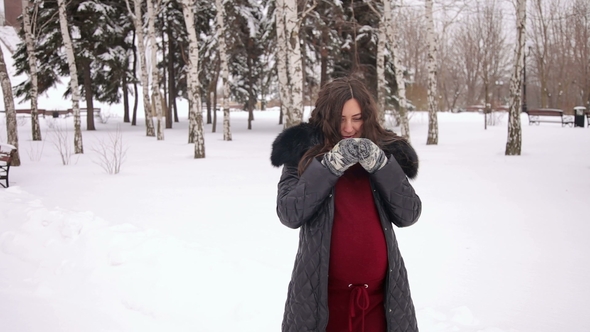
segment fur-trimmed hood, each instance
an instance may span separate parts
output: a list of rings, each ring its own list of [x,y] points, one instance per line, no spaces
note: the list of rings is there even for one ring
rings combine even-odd
[[[276,137],[272,145],[271,160],[271,164],[276,167],[283,165],[292,166],[297,166],[299,162],[307,150],[316,145],[323,143],[323,135],[320,129],[308,123],[303,123],[296,126],[286,129]],[[401,139],[392,143],[382,148],[388,156],[392,155],[397,161],[408,178],[412,179],[417,176],[419,163],[417,153],[405,139]]]

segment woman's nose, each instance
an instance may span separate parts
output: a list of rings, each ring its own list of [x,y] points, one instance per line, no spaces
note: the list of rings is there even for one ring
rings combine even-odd
[[[352,121],[348,120],[345,120],[343,124],[343,131],[346,132],[352,132],[353,127],[352,126]]]

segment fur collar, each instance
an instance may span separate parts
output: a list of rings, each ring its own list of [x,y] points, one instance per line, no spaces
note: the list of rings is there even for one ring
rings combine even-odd
[[[315,127],[308,123],[301,123],[299,125],[286,129],[276,137],[272,145],[271,160],[271,164],[276,167],[283,165],[292,166],[297,166],[304,153],[310,148],[323,142],[323,136],[320,129]],[[387,155],[393,155],[402,168],[407,177],[413,180],[417,175],[419,162],[416,152],[406,140],[398,140],[382,148]]]

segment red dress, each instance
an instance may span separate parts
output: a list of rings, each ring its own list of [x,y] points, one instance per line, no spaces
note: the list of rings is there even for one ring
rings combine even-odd
[[[326,332],[355,332],[359,331],[376,332],[386,331],[386,325],[384,303],[384,283],[388,266],[387,257],[387,245],[373,197],[368,173],[359,164],[355,164],[342,175],[335,186],[334,203],[334,221],[331,238],[328,292],[329,320]]]

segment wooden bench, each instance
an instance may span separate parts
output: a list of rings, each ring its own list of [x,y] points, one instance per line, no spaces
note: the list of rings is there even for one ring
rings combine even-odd
[[[16,114],[31,114],[31,109],[15,109]],[[38,116],[45,117],[45,114],[49,113],[47,110],[43,109],[38,109],[37,112],[38,112]],[[4,113],[7,111],[3,110],[0,110],[0,112]]]
[[[102,118],[101,111],[101,109],[99,108],[93,108],[93,116],[95,117]],[[86,116],[87,114],[87,108],[80,108],[80,115],[82,116]],[[74,109],[70,108],[66,110],[69,115],[73,115],[73,110]]]
[[[573,116],[564,115],[562,110],[558,109],[528,109],[526,112],[528,116],[529,124],[530,125],[534,124],[538,125],[542,122],[546,122],[561,123],[562,127],[568,125],[573,128],[574,122]]]
[[[9,171],[11,164],[12,158],[12,154],[17,149],[13,146],[8,144],[4,144],[0,143],[0,181],[6,182],[4,184],[0,182],[0,186],[7,188],[9,187]]]

